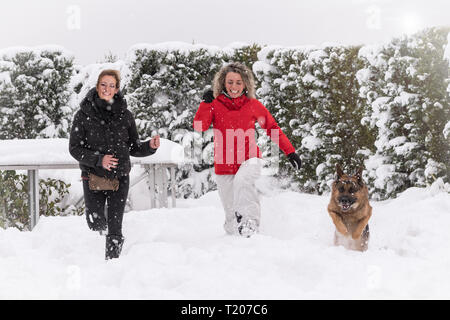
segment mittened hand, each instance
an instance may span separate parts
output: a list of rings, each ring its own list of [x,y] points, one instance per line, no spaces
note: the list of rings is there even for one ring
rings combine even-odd
[[[299,170],[301,167],[301,160],[299,156],[294,152],[292,153],[291,153],[287,156],[290,162],[294,168],[294,169]]]
[[[214,99],[213,91],[212,90],[208,90],[206,91],[205,91],[202,98],[204,102],[209,103],[211,103]]]

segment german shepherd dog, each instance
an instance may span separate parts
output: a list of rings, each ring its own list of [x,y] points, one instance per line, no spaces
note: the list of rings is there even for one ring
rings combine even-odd
[[[369,238],[369,227],[368,222],[372,212],[372,208],[369,203],[368,194],[368,190],[362,179],[362,175],[363,167],[359,168],[356,174],[352,175],[345,174],[339,164],[336,164],[337,180],[333,182],[332,189],[331,199],[327,208],[329,213],[336,228],[335,232],[334,241],[334,245],[342,245],[348,249],[362,251],[367,250]]]

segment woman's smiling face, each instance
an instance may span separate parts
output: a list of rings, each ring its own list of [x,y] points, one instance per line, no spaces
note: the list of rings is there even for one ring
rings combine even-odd
[[[105,75],[100,79],[99,84],[97,88],[97,91],[100,98],[107,101],[110,101],[119,90],[116,86],[117,86],[117,84],[116,80],[113,76]]]
[[[232,72],[228,72],[225,78],[225,87],[228,95],[232,98],[236,98],[242,95],[243,90],[245,89],[245,85],[240,74],[238,73]]]

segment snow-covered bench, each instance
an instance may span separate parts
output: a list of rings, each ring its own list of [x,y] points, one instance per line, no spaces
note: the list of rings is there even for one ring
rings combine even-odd
[[[79,168],[79,164],[70,154],[68,149],[69,143],[68,139],[20,139],[16,140],[0,140],[0,170],[26,170],[28,174],[29,184],[28,190],[29,198],[29,215],[30,219],[29,228],[31,231],[37,223],[39,218],[39,170],[73,169]],[[175,196],[176,192],[175,168],[186,161],[182,146],[167,139],[161,139],[161,143],[159,148],[156,153],[148,157],[139,158],[131,157],[131,161],[132,165],[139,165],[145,169],[145,173],[132,182],[131,180],[131,187],[146,178],[150,191],[150,202],[152,208],[164,207],[168,207],[168,191],[170,190],[172,202],[172,207],[176,207],[176,200]],[[170,171],[169,177],[167,171]]]

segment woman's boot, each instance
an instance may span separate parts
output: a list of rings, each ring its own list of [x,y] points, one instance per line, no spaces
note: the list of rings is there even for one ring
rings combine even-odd
[[[124,236],[114,235],[107,235],[106,238],[105,259],[107,260],[119,257],[121,252],[124,240]]]

